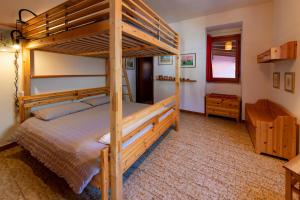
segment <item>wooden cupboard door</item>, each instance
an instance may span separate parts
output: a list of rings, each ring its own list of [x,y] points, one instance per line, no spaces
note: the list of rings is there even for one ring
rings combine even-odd
[[[296,123],[291,123],[291,118],[282,116],[277,118],[274,122],[274,126],[276,127],[274,130],[274,135],[275,137],[273,147],[278,152],[278,156],[290,159],[296,156]]]
[[[271,122],[267,122],[259,121],[261,122],[257,122],[257,127],[259,131],[257,134],[258,138],[259,136],[258,140],[257,145],[260,150],[258,151],[265,153],[273,155],[277,154],[276,153],[273,148],[273,140],[274,136],[273,131],[273,123]]]

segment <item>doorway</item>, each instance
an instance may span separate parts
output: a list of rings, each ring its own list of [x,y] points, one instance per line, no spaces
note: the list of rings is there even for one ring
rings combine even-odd
[[[153,73],[153,57],[145,57],[141,58],[137,58],[136,81],[136,103],[153,104],[154,102],[154,92]]]

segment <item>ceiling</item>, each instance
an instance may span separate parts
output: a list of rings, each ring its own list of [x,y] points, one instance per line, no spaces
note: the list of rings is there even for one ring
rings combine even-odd
[[[196,17],[203,16],[232,9],[258,4],[271,1],[272,0],[145,0],[152,8],[166,20],[169,22],[174,22],[191,18]]]
[[[201,16],[223,11],[235,8],[266,2],[271,0],[144,0],[152,7],[164,18],[169,22],[173,22],[186,19],[193,17]],[[43,12],[65,1],[65,0],[11,0],[7,1],[2,1],[0,9],[0,24],[13,24],[17,18],[17,13],[19,9],[24,8],[31,10],[38,14]],[[26,16],[23,17],[26,19]]]
[[[39,14],[61,3],[65,2],[65,0],[15,0],[10,0],[6,1],[1,1],[0,12],[0,25],[3,24],[10,24],[15,23],[15,22],[18,17],[18,10],[23,8],[31,10],[36,13]],[[29,15],[25,16],[24,14],[24,19],[28,19]]]

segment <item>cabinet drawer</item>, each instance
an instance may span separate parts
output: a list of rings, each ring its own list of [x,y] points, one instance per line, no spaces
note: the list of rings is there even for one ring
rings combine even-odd
[[[231,117],[235,118],[239,117],[239,112],[235,110],[223,109],[217,108],[207,107],[207,111],[206,109],[207,114],[221,115],[222,116]]]
[[[238,108],[240,107],[240,103],[239,100],[226,99],[216,98],[208,98],[206,99],[206,103],[207,105],[216,106],[234,108]]]

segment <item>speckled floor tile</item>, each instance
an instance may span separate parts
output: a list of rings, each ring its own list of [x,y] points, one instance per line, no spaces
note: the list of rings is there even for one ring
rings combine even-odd
[[[262,155],[255,154],[250,138],[244,125],[220,118],[207,118],[192,114],[185,114],[181,115],[181,127],[179,132],[171,131],[167,134],[126,173],[124,177],[124,199],[133,200],[209,200],[216,199],[241,200],[245,199],[268,200],[284,199],[284,170],[282,166],[285,161]],[[100,199],[100,192],[91,186],[87,187],[81,195],[74,194],[63,179],[58,177],[35,159],[26,151],[20,147],[15,147],[0,153],[0,175],[1,179],[0,190],[0,200],[89,200]]]

